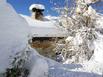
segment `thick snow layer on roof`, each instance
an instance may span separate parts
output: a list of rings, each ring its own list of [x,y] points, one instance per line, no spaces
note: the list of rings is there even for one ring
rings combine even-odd
[[[31,34],[35,37],[66,37],[68,33],[69,32],[54,21],[53,20],[51,21],[41,21],[33,19],[27,16],[21,15],[21,16],[25,18],[28,23],[31,30]]]
[[[5,0],[0,0],[0,73],[4,71],[5,71],[6,68],[10,66],[9,65],[11,61],[10,56],[14,56],[15,53],[20,51],[24,49],[26,46],[28,38],[27,39],[28,33],[29,32],[28,29],[29,29],[28,26],[28,25],[24,19],[17,14],[9,4],[7,4]]]
[[[29,8],[30,12],[33,8],[44,10],[45,8],[45,6],[41,4],[32,4]]]

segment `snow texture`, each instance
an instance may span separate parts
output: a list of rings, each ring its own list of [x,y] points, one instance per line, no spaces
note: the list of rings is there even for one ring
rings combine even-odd
[[[11,61],[11,57],[9,56],[15,56],[13,55],[17,52],[19,52],[26,48],[26,46],[28,38],[27,38],[29,31],[29,29],[28,25],[24,19],[18,15],[8,3],[6,3],[6,0],[0,0],[0,57],[1,55],[0,62],[0,72],[4,72],[6,68],[10,67],[9,65]]]
[[[68,33],[68,31],[64,28],[59,25],[58,22],[57,22],[54,20],[48,21],[50,20],[40,21],[36,20],[31,18],[27,16],[21,15],[28,23],[30,28],[31,33],[33,37],[66,37]],[[50,17],[49,16],[49,18],[50,18]]]
[[[97,35],[98,37],[96,41],[95,39],[94,45],[95,43],[95,48],[94,55],[92,59],[86,63],[82,64],[60,64],[50,59],[44,57],[38,54],[34,49],[30,49],[31,53],[30,59],[27,63],[27,65],[30,69],[31,71],[29,77],[63,77],[103,77],[103,58],[103,47],[102,49],[103,41],[103,36],[100,25],[98,28]],[[46,26],[50,24],[52,22],[47,22],[43,23],[44,22],[34,20],[34,22],[39,22],[37,23],[39,24],[35,23],[37,24],[35,26],[33,22],[32,22],[33,20],[27,17],[27,19],[29,23],[29,25],[27,25],[26,21],[17,14],[9,4],[7,4],[5,0],[0,0],[0,34],[0,57],[1,55],[0,62],[0,73],[5,71],[5,69],[9,67],[10,61],[11,59],[8,57],[13,56],[17,52],[19,52],[26,48],[27,41],[28,39],[27,37],[29,32],[28,31],[29,27],[33,28],[34,30],[34,31],[38,28],[39,28],[38,30],[43,26],[41,25],[45,26],[46,30],[49,28],[52,28],[52,26]],[[103,28],[102,20],[99,19],[101,25]],[[32,23],[33,23],[33,25],[31,24],[30,26],[30,22]],[[55,29],[54,25],[53,28]],[[59,29],[58,27],[58,29],[57,32]],[[40,33],[42,34],[41,31]]]
[[[39,55],[37,51],[34,49],[30,48],[30,52],[31,52],[28,60],[26,64],[26,69],[27,67],[30,71],[30,73],[28,77],[47,77],[48,75],[48,66],[47,62],[43,56]]]

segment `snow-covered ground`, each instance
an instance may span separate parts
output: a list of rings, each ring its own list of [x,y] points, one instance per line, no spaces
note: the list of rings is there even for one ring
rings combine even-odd
[[[56,26],[54,26],[52,22],[48,22],[34,21],[28,17],[25,17],[27,21],[27,22],[21,17],[16,13],[10,5],[6,3],[6,0],[0,0],[0,73],[4,72],[6,68],[10,67],[9,65],[12,59],[11,60],[10,56],[15,56],[14,54],[15,52],[19,52],[25,49],[27,45],[27,41],[28,39],[27,37],[29,33],[29,29],[30,27],[30,31],[32,27],[34,29],[34,33],[37,28],[39,30],[42,26],[46,26],[44,28],[46,27],[46,31],[49,27],[50,30],[52,27],[52,30],[56,29],[56,32],[60,31],[61,33],[61,28],[59,28]],[[97,37],[98,35],[97,41],[96,39],[94,43],[95,45],[95,49],[94,54],[91,60],[85,63],[81,64],[61,64],[54,61],[50,59],[44,57],[38,54],[34,49],[30,49],[32,53],[28,62],[27,65],[31,70],[29,77],[63,77],[103,77],[103,47],[102,49],[103,43],[103,34],[99,32],[97,32]],[[102,21],[100,17],[99,21],[101,21],[98,23],[102,23],[103,20]],[[42,33],[41,30],[39,33],[43,34]],[[33,22],[37,22],[38,23],[33,23]],[[28,21],[29,25],[27,23]],[[101,29],[101,27],[98,28]],[[103,24],[101,24],[101,25],[102,26]]]

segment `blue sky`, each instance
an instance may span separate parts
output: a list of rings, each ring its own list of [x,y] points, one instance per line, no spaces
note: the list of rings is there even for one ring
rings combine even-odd
[[[92,4],[92,7],[95,9],[99,12],[103,14],[103,0],[101,0],[101,1],[94,4]]]
[[[49,15],[56,16],[59,14],[54,10],[53,9],[54,6],[53,3],[50,2],[50,0],[8,0],[8,1],[14,8],[19,14],[30,15],[29,9],[28,11],[30,5],[36,3],[42,4],[45,5],[46,9],[44,12],[44,15]],[[93,8],[94,8],[98,10],[102,10],[103,11],[103,1],[95,4],[93,4]],[[64,6],[65,3],[64,0],[52,0],[56,2],[54,3],[57,3],[57,5],[62,6]],[[69,6],[71,2],[72,1],[74,0],[69,0],[68,4],[69,2]],[[103,12],[102,12],[102,13],[103,13]]]
[[[15,9],[18,13],[21,13],[26,15],[30,15],[29,9],[28,11],[30,5],[34,3],[39,3],[45,5],[46,9],[44,12],[45,15],[51,15],[56,16],[59,14],[53,10],[53,4],[49,2],[51,1],[49,0],[8,0],[8,1]],[[55,0],[55,2],[58,2],[63,4],[63,1],[65,0]]]

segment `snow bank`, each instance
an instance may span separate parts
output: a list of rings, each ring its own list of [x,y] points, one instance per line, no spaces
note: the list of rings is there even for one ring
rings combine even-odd
[[[53,20],[49,21],[50,20],[46,21],[41,21],[33,19],[27,16],[21,15],[25,20],[26,18],[27,23],[28,22],[31,32],[31,34],[35,37],[66,37],[68,33],[68,31],[62,27],[57,23],[55,23],[57,22]]]
[[[62,64],[56,63],[53,65],[49,64],[49,77],[102,77],[102,68],[101,70],[102,66],[102,65],[95,62],[87,62],[89,63],[81,64]]]
[[[29,28],[25,20],[16,13],[10,5],[6,3],[6,0],[0,0],[0,72],[4,72],[6,68],[8,68],[11,61],[11,57],[9,56],[15,56],[13,55],[17,52],[19,52],[26,48],[27,41],[28,39],[27,37],[29,32],[28,31]]]
[[[37,56],[32,56],[36,58],[33,59],[34,63],[34,64],[31,71],[29,76],[27,77],[35,77],[33,76],[38,77],[48,77],[48,66],[47,61],[43,58],[39,56],[35,57]]]

